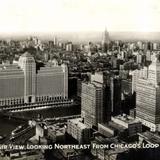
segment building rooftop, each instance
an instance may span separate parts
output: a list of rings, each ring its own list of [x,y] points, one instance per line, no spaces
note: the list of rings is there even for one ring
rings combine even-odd
[[[116,120],[116,119],[128,124],[139,123],[140,121],[136,119],[132,118],[132,117],[125,114],[121,115],[120,115],[113,117],[112,116],[112,121]]]
[[[112,121],[111,121],[108,123],[103,124],[105,123],[101,124],[99,125],[101,125],[112,130],[113,131],[119,130],[120,131],[124,131],[126,128],[121,125],[118,124]]]
[[[25,53],[20,56],[22,57],[33,57],[29,52],[25,52]]]
[[[121,125],[118,124],[111,121],[110,121],[108,125],[106,126],[114,130],[124,131],[126,128]]]
[[[128,148],[112,148],[114,149],[106,150],[106,151],[108,155],[110,155],[117,156],[114,154],[117,154],[125,152],[129,150]]]
[[[150,141],[152,143],[160,143],[160,136],[156,134],[152,133],[148,131],[147,132],[139,133],[137,134],[141,137],[143,137],[146,141]]]
[[[0,64],[0,70],[15,70],[19,69],[19,66],[16,64],[6,64],[8,65],[4,64]]]
[[[85,129],[90,127],[86,126],[83,122],[82,124],[82,119],[80,118],[75,118],[77,119],[73,119],[69,120],[70,122],[76,125],[82,129]]]
[[[118,141],[117,137],[105,137],[100,134],[98,134],[94,137],[96,138],[92,141],[94,142],[98,142],[102,144],[106,144],[113,143],[117,144],[118,142]]]

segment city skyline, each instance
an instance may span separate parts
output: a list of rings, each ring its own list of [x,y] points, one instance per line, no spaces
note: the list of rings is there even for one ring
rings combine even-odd
[[[118,40],[113,38],[113,32],[105,28],[101,34],[97,30],[98,39],[95,38],[95,34],[86,33],[86,37],[78,32],[69,37],[71,33],[64,36],[60,31],[58,35],[54,34],[48,34],[52,40],[43,41],[41,34],[32,35],[25,39],[13,40],[16,39],[16,35],[9,40],[4,39],[0,41],[0,115],[1,119],[0,124],[0,159],[41,159],[45,160],[52,159],[70,159],[106,160],[110,159],[115,160],[135,160],[139,159],[146,160],[159,160],[160,150],[160,45],[160,41],[156,42],[155,37],[159,40],[158,34],[152,37],[148,33],[145,41],[137,40],[138,37],[144,38],[144,32],[139,34],[122,32]],[[132,39],[136,38],[136,41],[123,41],[126,34]],[[88,43],[81,43],[81,37]],[[73,37],[78,43],[73,41]],[[154,38],[154,42],[149,40]],[[88,148],[82,147],[87,145]]]
[[[159,8],[160,4],[157,0],[140,0],[142,1],[134,0],[129,1],[125,0],[98,0],[100,1],[92,0],[80,0],[75,1],[73,0],[46,0],[48,1],[40,0],[29,1],[23,0],[8,0],[0,2],[0,8],[1,12],[0,19],[1,19],[0,26],[0,33],[7,34],[12,34],[19,33],[17,34],[26,33],[41,33],[66,32],[94,31],[103,31],[105,26],[107,26],[108,31],[114,31],[145,32],[159,32],[160,24],[158,20],[160,16],[160,12]]]

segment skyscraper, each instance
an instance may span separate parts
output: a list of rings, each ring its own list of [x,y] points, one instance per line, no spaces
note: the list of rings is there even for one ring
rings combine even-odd
[[[97,126],[99,122],[100,124],[102,121],[102,116],[100,116],[101,111],[103,103],[102,99],[103,95],[103,90],[102,86],[96,86],[96,84],[90,84],[92,83],[85,84],[87,83],[82,83],[82,99],[81,97],[82,103],[82,108],[81,115],[82,113],[82,118],[84,118],[84,124],[85,124],[90,127]]]
[[[98,123],[103,123],[107,121],[109,115],[107,112],[107,106],[105,102],[106,91],[105,86],[103,80],[103,74],[99,73],[95,73],[95,75],[92,75],[91,80],[91,82],[87,83],[82,83],[81,103],[82,106],[81,111],[81,115],[84,120],[84,124],[85,124],[90,127],[97,127],[98,125]]]
[[[121,110],[121,81],[119,77],[111,77],[111,82],[110,86],[111,94],[111,111],[113,115],[117,115],[120,114]]]
[[[54,46],[57,46],[58,44],[57,36],[56,38],[55,36],[53,40]]]
[[[150,128],[151,131],[155,131],[160,130],[160,62],[158,57],[159,55],[154,54],[154,55],[152,58],[152,62],[148,69],[144,69],[146,70],[144,72],[143,69],[137,72],[137,74],[140,74],[137,76],[136,85],[136,116],[142,123],[144,125]]]
[[[107,52],[108,48],[109,50],[109,45],[110,41],[109,38],[109,34],[107,30],[107,28],[105,28],[105,30],[102,36],[102,50],[103,52]]]

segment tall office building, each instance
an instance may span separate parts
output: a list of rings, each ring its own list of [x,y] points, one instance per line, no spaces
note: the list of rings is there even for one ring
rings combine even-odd
[[[55,47],[56,46],[58,45],[58,41],[57,37],[54,37],[53,42]]]
[[[103,80],[103,75],[98,73],[94,74],[96,75],[92,75],[91,80],[91,82],[87,83],[82,83],[81,100],[81,107],[82,105],[81,111],[81,115],[84,120],[84,124],[85,124],[90,127],[97,127],[98,125],[98,123],[103,123],[107,121],[109,115],[107,113],[107,107],[105,101],[105,86]]]
[[[73,46],[72,42],[68,42],[67,44],[66,42],[66,51],[73,51]]]
[[[99,87],[94,84],[89,83],[91,84],[82,83],[82,93],[81,100],[82,108],[81,115],[82,113],[82,118],[84,118],[84,124],[85,124],[90,127],[97,126],[99,122],[100,124],[102,121],[102,116],[99,116],[102,111],[100,111],[102,108],[103,103],[102,99],[103,95],[103,90],[102,86],[99,86]]]
[[[151,131],[155,131],[160,130],[160,86],[160,63],[158,55],[154,54],[154,57],[152,57],[152,62],[148,69],[143,69],[139,71],[136,71],[138,75],[134,77],[137,77],[134,81],[136,80],[136,86],[134,86],[136,91],[136,116],[142,123],[144,125],[150,128]]]
[[[102,36],[102,50],[103,52],[107,52],[109,48],[109,44],[110,42],[109,38],[109,34],[107,30],[107,28],[105,28],[105,30]]]
[[[63,64],[60,66],[56,63],[47,63],[44,67],[36,68],[36,64],[34,59],[32,55],[30,53],[26,52],[19,59],[19,60],[18,64],[0,65],[0,89],[4,92],[0,92],[0,106],[19,104],[27,103],[31,103],[47,101],[48,100],[53,101],[54,99],[59,100],[68,99],[68,70],[67,66]]]
[[[111,109],[112,115],[116,115],[120,114],[121,110],[121,81],[119,77],[111,77],[111,82],[110,86],[111,94]]]

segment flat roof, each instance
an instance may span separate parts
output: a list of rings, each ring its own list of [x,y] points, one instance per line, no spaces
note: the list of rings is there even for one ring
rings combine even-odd
[[[91,142],[95,142],[99,141],[101,143],[108,143],[106,144],[111,143],[118,143],[118,141],[117,137],[104,137],[103,135],[99,134],[97,135],[96,135],[94,140]]]
[[[147,140],[152,142],[153,143],[160,143],[160,136],[156,134],[152,133],[148,131],[147,132],[139,133],[137,134],[142,137],[143,137]]]
[[[107,155],[112,154],[116,154],[125,152],[129,150],[128,148],[111,148],[113,149],[107,150],[105,151],[109,154]]]
[[[108,122],[110,123],[101,124],[99,125],[103,125],[103,126],[108,128],[112,130],[117,130],[124,131],[126,128],[121,125],[118,124],[112,121]]]
[[[125,114],[121,115],[119,115],[111,118],[114,119],[112,120],[117,119],[129,124],[137,123],[141,122],[137,119],[135,119],[130,116],[129,116]]]
[[[67,120],[81,128],[82,129],[90,128],[88,126],[83,123],[82,124],[82,119],[80,118],[77,118],[73,119]]]

